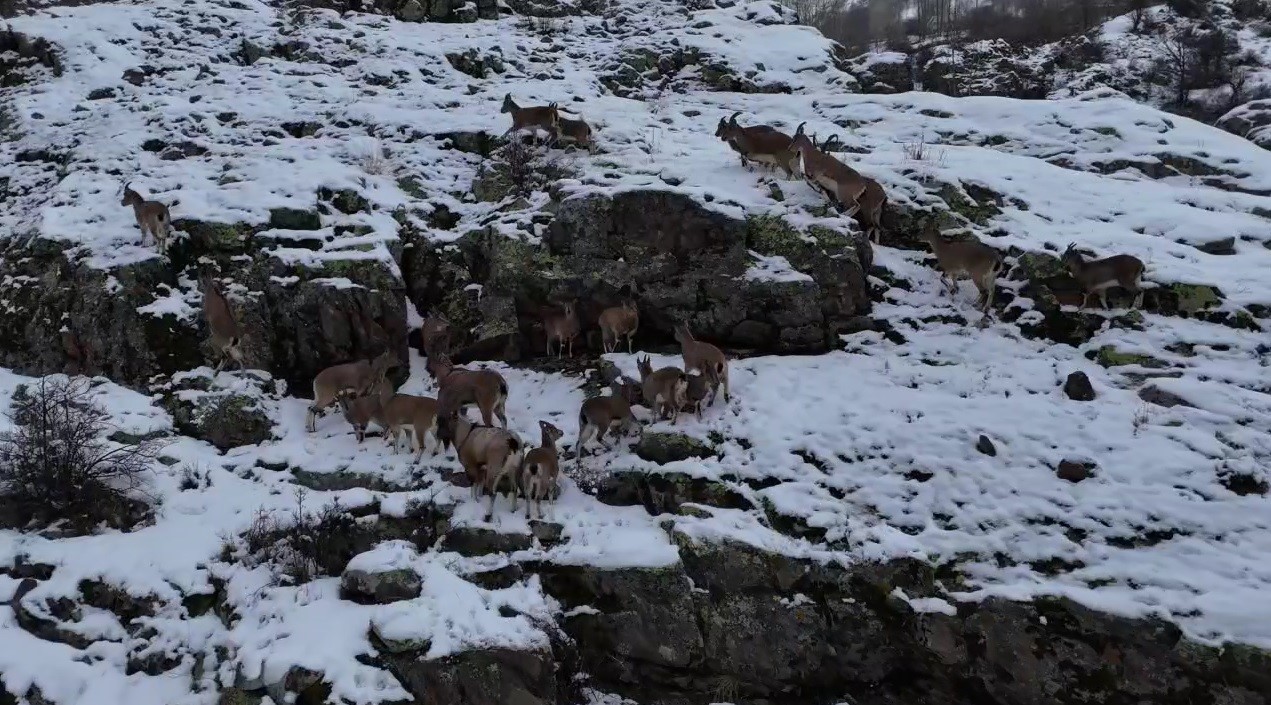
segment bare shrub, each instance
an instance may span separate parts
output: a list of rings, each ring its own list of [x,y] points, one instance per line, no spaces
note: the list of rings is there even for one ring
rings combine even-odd
[[[135,438],[117,433],[109,440],[104,437],[111,428],[108,413],[94,401],[88,379],[47,376],[15,390],[8,417],[14,428],[0,435],[0,497],[6,505],[5,524],[45,527],[56,524],[76,533],[89,532],[101,524],[126,530],[145,518],[146,504],[134,497],[163,444],[155,440]]]
[[[924,134],[917,139],[907,142],[902,145],[903,152],[908,159],[916,161],[939,163],[943,161],[944,157],[944,150],[935,148],[932,144],[927,142]]]
[[[263,510],[258,511],[251,525],[238,542],[230,541],[222,552],[225,560],[240,556],[248,565],[268,565],[280,583],[296,585],[306,583],[317,577],[339,575],[353,556],[370,547],[372,542],[355,518],[334,501],[314,514],[307,512],[305,505],[307,491],[300,487],[295,494],[296,505],[289,516]]]

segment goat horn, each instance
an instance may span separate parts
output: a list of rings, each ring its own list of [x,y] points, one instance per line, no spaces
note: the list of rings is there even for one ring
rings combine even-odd
[[[796,131],[796,135],[800,135],[804,134],[804,128],[807,122],[804,122],[799,124]]]

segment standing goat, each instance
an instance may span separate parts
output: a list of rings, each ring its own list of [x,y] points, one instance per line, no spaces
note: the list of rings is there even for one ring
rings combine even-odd
[[[553,341],[558,342],[557,357],[562,357],[568,342],[568,355],[572,359],[572,346],[574,339],[580,334],[580,325],[574,303],[568,301],[562,305],[562,311],[551,311],[544,316],[544,328],[547,336],[546,353],[550,358]]]
[[[438,400],[432,398],[398,393],[394,394],[386,383],[380,390],[380,410],[377,420],[385,429],[385,439],[393,444],[394,452],[398,452],[401,439],[404,435],[412,449],[416,451],[415,462],[419,462],[428,446],[427,440],[430,433],[437,438]]]
[[[996,250],[976,239],[949,241],[943,238],[938,227],[933,223],[928,223],[922,231],[921,239],[929,243],[936,258],[941,275],[941,282],[951,295],[956,295],[959,279],[970,278],[979,290],[978,308],[987,314],[992,307],[997,279],[1003,267],[1002,257]]]
[[[439,413],[443,414],[459,411],[464,405],[474,403],[478,405],[483,421],[487,425],[491,425],[495,415],[506,429],[507,425],[505,406],[508,394],[508,386],[501,374],[491,370],[471,370],[455,367],[446,353],[436,352],[427,359],[427,370],[437,380],[439,390],[438,399]]]
[[[161,202],[143,199],[141,195],[131,189],[129,184],[124,184],[121,206],[132,206],[134,213],[135,219],[142,232],[142,244],[145,244],[145,237],[148,233],[155,241],[157,247],[160,252],[166,252],[168,235],[171,223],[169,210],[167,206]]]
[[[374,421],[386,430],[382,415],[385,389],[390,397],[392,393],[386,382],[382,380],[373,384],[372,388],[364,395],[356,396],[350,393],[339,393],[338,399],[344,418],[351,424],[359,445],[364,441],[369,422]],[[385,430],[385,438],[388,439],[388,434]]]
[[[200,282],[203,293],[203,313],[210,330],[209,345],[220,358],[213,374],[218,374],[228,360],[236,362],[240,371],[244,368],[241,349],[241,332],[228,301],[208,272],[200,275]]]
[[[557,103],[553,102],[546,106],[535,106],[521,107],[516,104],[509,93],[504,98],[500,112],[512,114],[512,125],[504,135],[516,133],[526,129],[534,129],[537,140],[537,132],[541,130],[549,133],[551,141],[558,139],[560,132],[560,120]]]
[[[319,413],[335,403],[342,395],[350,395],[360,397],[370,394],[385,378],[389,369],[397,366],[397,361],[392,352],[387,350],[372,361],[360,360],[333,366],[325,369],[316,376],[313,382],[314,403],[309,407],[306,420],[307,432],[316,432],[316,424]]]
[[[584,149],[591,153],[595,153],[595,146],[592,129],[583,119],[572,119],[558,116],[559,134],[557,140],[563,144],[568,143]]]
[[[521,465],[523,454],[523,442],[506,429],[475,425],[458,413],[443,411],[438,423],[438,436],[444,448],[454,447],[459,460],[471,483],[474,500],[483,486],[490,495],[490,501],[485,518],[487,522],[492,519],[498,488],[506,476],[511,484],[513,511],[516,507],[516,474]]]
[[[612,431],[616,433],[628,431],[635,423],[629,400],[624,396],[616,381],[611,396],[601,396],[589,398],[584,401],[579,412],[579,436],[575,447],[576,463],[580,466],[585,443],[593,437],[607,450],[611,448],[605,440],[605,433]]]
[[[730,400],[729,375],[727,359],[721,350],[712,344],[696,340],[686,324],[676,325],[674,332],[675,338],[680,343],[686,371],[699,371],[711,386],[711,395],[708,405],[713,404],[721,386],[726,404]]]
[[[798,166],[806,181],[814,187],[824,192],[842,207],[844,213],[849,216],[854,216],[862,207],[861,201],[867,186],[866,178],[834,157],[820,150],[804,131],[805,123],[799,125],[789,148],[798,158]]]
[[[1082,288],[1084,293],[1081,308],[1086,308],[1090,295],[1098,293],[1102,307],[1107,310],[1108,304],[1106,294],[1107,289],[1115,285],[1122,286],[1135,296],[1130,307],[1135,310],[1142,305],[1143,295],[1141,280],[1145,270],[1144,262],[1131,255],[1121,254],[1097,260],[1087,261],[1074,243],[1069,245],[1062,255],[1062,260]]]
[[[735,113],[727,120],[720,118],[715,135],[725,141],[739,154],[743,166],[749,169],[751,161],[782,169],[787,179],[794,177],[797,156],[792,150],[792,138],[770,126],[764,125],[745,127],[739,125],[736,118],[739,113]]]
[[[606,353],[614,352],[621,337],[626,337],[629,355],[632,351],[632,340],[637,331],[639,324],[639,313],[635,300],[627,299],[619,306],[607,308],[599,315],[598,323],[602,333],[602,342],[603,348]]]
[[[539,519],[543,518],[541,499],[552,497],[556,490],[559,472],[559,458],[556,443],[564,433],[550,422],[540,421],[541,439],[540,446],[530,449],[524,456],[519,484],[526,496],[526,519],[531,519],[531,504],[536,505]]]
[[[433,351],[448,352],[450,345],[450,322],[441,314],[430,314],[423,322],[421,330],[421,338],[423,346],[423,352],[427,355],[431,355]]]
[[[860,208],[854,216],[868,238],[876,244],[880,241],[882,222],[882,213],[888,200],[885,191],[877,181],[869,177],[863,177],[865,181],[865,188],[859,200]],[[819,145],[813,139],[813,144],[820,152],[828,154],[839,142],[837,136],[831,136]],[[833,198],[832,194],[817,184],[812,185],[827,196]]]
[[[669,366],[653,371],[650,357],[646,356],[637,362],[641,378],[643,397],[647,406],[653,411],[655,419],[669,418],[673,424],[677,421],[680,411],[686,402],[687,379],[683,371],[678,368]]]

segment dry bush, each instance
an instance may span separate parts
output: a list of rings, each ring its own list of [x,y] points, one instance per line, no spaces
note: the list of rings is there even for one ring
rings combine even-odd
[[[289,516],[280,516],[276,513],[261,509],[239,543],[230,541],[222,553],[227,560],[240,553],[240,547],[246,554],[243,558],[248,565],[268,565],[282,584],[305,584],[317,577],[339,575],[353,556],[370,547],[365,530],[336,501],[312,515],[305,508],[307,491],[300,487],[295,494],[296,505]]]
[[[111,427],[108,412],[95,402],[86,378],[45,377],[16,389],[8,416],[14,428],[0,435],[0,497],[5,505],[2,523],[17,526],[45,527],[56,524],[75,533],[89,532],[101,524],[126,530],[145,518],[147,505],[134,497],[163,445],[155,440],[127,438],[117,434],[112,441],[105,438]]]

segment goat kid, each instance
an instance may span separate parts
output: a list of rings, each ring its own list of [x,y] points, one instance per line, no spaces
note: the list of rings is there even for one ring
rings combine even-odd
[[[1143,299],[1142,278],[1146,268],[1143,262],[1132,255],[1120,254],[1097,260],[1086,260],[1073,243],[1069,245],[1060,259],[1067,267],[1084,291],[1081,308],[1087,308],[1090,295],[1098,293],[1102,308],[1108,309],[1107,289],[1118,285],[1128,290],[1134,297],[1130,307],[1137,310],[1142,304]]]
[[[638,361],[638,366],[641,377],[643,397],[645,402],[654,413],[655,419],[669,418],[673,424],[677,421],[680,411],[686,403],[687,379],[683,371],[678,368],[669,366],[653,371],[650,357],[646,356]]]
[[[437,439],[438,400],[428,397],[403,394],[394,394],[386,383],[379,389],[380,409],[376,421],[385,428],[385,440],[392,443],[394,452],[399,452],[400,442],[404,436],[411,449],[416,452],[415,463],[419,462],[428,446],[428,434]]]
[[[133,208],[135,220],[142,232],[142,244],[145,244],[145,237],[148,233],[154,240],[158,249],[161,253],[166,252],[169,232],[171,224],[169,208],[161,202],[145,199],[139,194],[131,189],[129,184],[124,184],[121,206],[129,206]]]
[[[594,397],[584,400],[579,413],[579,436],[575,447],[576,464],[580,466],[586,443],[594,437],[607,451],[612,447],[605,441],[605,434],[611,431],[615,434],[627,432],[636,425],[631,408],[631,403],[624,395],[622,389],[615,383],[612,395]]]
[[[540,445],[527,451],[524,456],[519,484],[526,497],[526,520],[531,519],[531,505],[536,505],[539,520],[543,519],[542,502],[544,498],[550,499],[555,495],[559,472],[559,455],[555,444],[562,437],[563,432],[551,423],[540,421],[541,439]],[[515,511],[515,499],[512,510]]]
[[[553,341],[558,342],[557,357],[562,357],[568,343],[568,356],[572,359],[572,346],[574,339],[580,334],[580,326],[575,307],[572,302],[565,302],[562,307],[563,311],[551,311],[544,316],[544,328],[547,336],[546,353],[550,358]]]
[[[571,144],[584,149],[591,153],[595,153],[596,149],[592,130],[589,124],[582,119],[572,119],[558,116],[559,130],[557,141],[563,144]]]
[[[713,405],[721,385],[726,404],[730,399],[729,376],[727,359],[721,350],[712,344],[696,340],[686,324],[676,325],[674,332],[675,339],[680,342],[686,371],[691,372],[696,370],[706,377],[705,381],[711,386],[710,400],[707,405]]]

